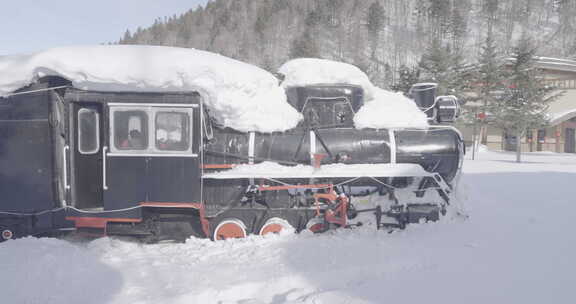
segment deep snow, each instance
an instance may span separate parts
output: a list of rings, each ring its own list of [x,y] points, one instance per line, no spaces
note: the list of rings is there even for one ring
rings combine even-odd
[[[466,204],[467,217],[446,218],[437,223],[411,225],[405,230],[389,234],[368,225],[355,229],[344,229],[323,234],[275,235],[217,242],[192,238],[184,244],[143,245],[115,238],[104,238],[88,242],[29,238],[0,243],[0,293],[3,303],[235,303],[520,303],[573,303],[576,278],[576,237],[574,233],[576,154],[533,153],[524,155],[525,163],[515,164],[513,153],[480,152],[478,160],[465,160],[461,191],[468,197]]]

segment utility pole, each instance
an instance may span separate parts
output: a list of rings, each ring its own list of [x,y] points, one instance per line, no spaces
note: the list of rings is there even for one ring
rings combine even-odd
[[[477,124],[478,120],[477,115],[477,109],[475,106],[474,114],[473,133],[472,153],[472,160],[475,160],[476,146],[476,145],[477,139],[476,141],[477,133]]]

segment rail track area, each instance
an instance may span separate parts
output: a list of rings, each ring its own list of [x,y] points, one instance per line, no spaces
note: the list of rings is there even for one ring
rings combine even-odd
[[[478,160],[465,162],[461,188],[467,217],[444,217],[440,222],[412,225],[392,233],[377,230],[369,224],[352,229],[340,229],[321,234],[306,233],[259,236],[215,242],[205,239],[190,239],[185,243],[165,243],[148,245],[117,238],[101,238],[94,241],[26,238],[0,243],[0,292],[5,303],[312,303],[442,302],[447,303],[567,303],[572,301],[574,259],[576,244],[573,215],[576,211],[573,182],[576,175],[576,156],[565,154],[528,154],[524,164],[515,164],[511,153],[481,152]]]

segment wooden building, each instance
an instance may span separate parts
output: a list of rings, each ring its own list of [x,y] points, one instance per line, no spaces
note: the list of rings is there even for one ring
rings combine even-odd
[[[563,153],[576,153],[576,61],[563,59],[540,57],[537,64],[543,71],[546,82],[558,88],[558,90],[563,92],[562,96],[551,103],[549,107],[549,111],[550,123],[548,127],[538,130],[529,130],[526,136],[520,139],[522,147],[522,151],[547,151]],[[506,134],[501,129],[491,126],[484,128],[476,126],[477,135],[483,144],[487,145],[489,149],[515,151],[517,142],[515,136]],[[466,141],[471,143],[473,141],[474,125],[460,125],[459,128],[462,132]]]

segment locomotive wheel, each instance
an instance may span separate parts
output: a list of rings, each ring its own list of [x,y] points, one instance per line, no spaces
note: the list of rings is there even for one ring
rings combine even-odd
[[[259,235],[263,236],[270,233],[279,233],[284,230],[295,230],[293,226],[286,220],[278,217],[272,217],[267,220],[261,228],[259,232]]]
[[[234,238],[243,238],[247,236],[247,231],[245,224],[240,220],[236,218],[228,218],[221,221],[216,227],[213,232],[213,240],[222,240]]]
[[[306,229],[314,233],[318,233],[325,232],[327,229],[326,224],[323,218],[321,217],[314,217],[310,219],[306,225]]]
[[[7,229],[1,229],[1,239],[0,241],[3,241],[11,239],[14,237],[14,233],[11,230]]]

